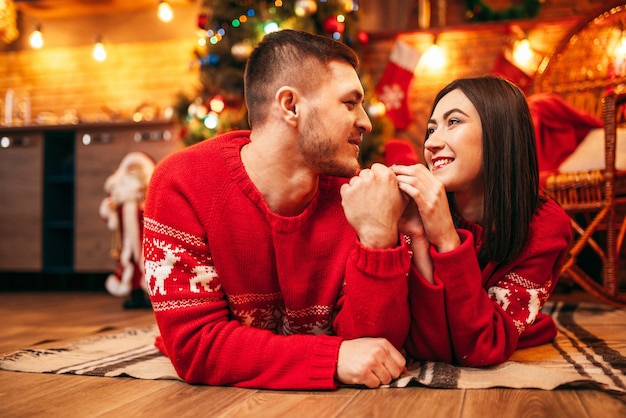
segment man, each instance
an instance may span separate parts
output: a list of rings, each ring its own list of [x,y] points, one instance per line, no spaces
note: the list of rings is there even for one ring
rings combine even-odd
[[[156,344],[169,357],[180,376],[190,383],[276,389],[335,389],[339,383],[377,387],[398,377],[406,364],[399,350],[407,336],[409,321],[407,278],[410,262],[408,246],[400,240],[397,225],[406,205],[393,172],[382,164],[360,171],[357,158],[362,135],[372,130],[363,106],[364,92],[357,73],[358,59],[354,51],[341,43],[305,32],[285,30],[267,35],[248,59],[244,82],[251,131],[232,132],[198,144],[170,156],[157,167],[148,190],[145,213],[144,251],[147,283],[161,336]]]

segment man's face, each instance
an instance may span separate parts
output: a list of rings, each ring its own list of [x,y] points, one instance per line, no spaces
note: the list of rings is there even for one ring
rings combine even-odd
[[[364,91],[356,72],[349,64],[338,61],[332,61],[320,75],[311,77],[311,82],[320,84],[309,89],[310,93],[305,98],[304,102],[303,122],[300,126],[300,136],[299,145],[304,161],[323,174],[344,177],[351,177],[357,173],[360,168],[358,159],[359,147],[362,140],[362,135],[371,131],[372,125],[363,107]]]

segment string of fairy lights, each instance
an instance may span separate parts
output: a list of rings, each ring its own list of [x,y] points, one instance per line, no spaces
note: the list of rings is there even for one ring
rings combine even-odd
[[[45,43],[42,26],[41,22],[37,22],[33,31],[29,34],[28,41],[30,47],[36,50],[43,48]],[[160,20],[165,23],[171,22],[174,17],[174,12],[168,1],[164,0],[159,0],[157,4],[157,15]],[[96,61],[102,62],[106,60],[107,54],[103,41],[102,34],[95,35],[94,45],[92,53],[93,57]],[[10,40],[15,40],[17,37],[17,31],[16,29],[14,38]],[[2,2],[6,0],[0,0],[0,6],[2,6]],[[0,7],[0,15],[2,12],[3,7]]]

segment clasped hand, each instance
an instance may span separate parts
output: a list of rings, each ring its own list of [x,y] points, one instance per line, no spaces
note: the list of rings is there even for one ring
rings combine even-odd
[[[341,189],[342,203],[347,220],[352,225],[364,246],[378,249],[395,247],[398,243],[398,222],[408,202],[408,197],[400,192],[396,175],[387,167],[381,164],[373,164],[371,168],[361,170],[359,174],[351,179],[349,183],[343,185]]]

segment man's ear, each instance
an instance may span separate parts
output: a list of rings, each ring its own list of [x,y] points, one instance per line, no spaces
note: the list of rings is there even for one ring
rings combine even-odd
[[[297,107],[299,96],[299,92],[295,89],[289,86],[284,86],[277,90],[276,96],[277,102],[278,102],[282,118],[290,125],[297,126],[299,114],[297,111]]]

